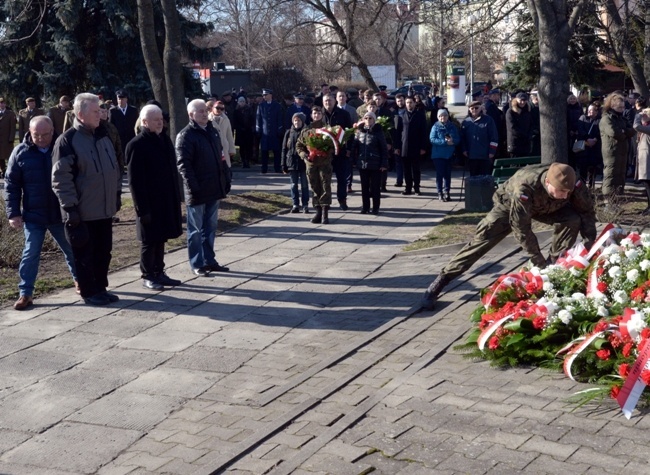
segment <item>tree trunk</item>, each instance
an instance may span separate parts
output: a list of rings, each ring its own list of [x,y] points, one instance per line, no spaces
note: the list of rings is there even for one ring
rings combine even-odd
[[[154,17],[152,0],[137,0],[138,14],[138,26],[140,33],[140,38],[141,46],[146,67],[154,94],[155,99],[162,105],[163,110],[169,110],[169,105],[163,65],[157,45],[155,35]]]
[[[606,0],[604,3],[610,22],[609,29],[615,47],[623,58],[628,69],[634,86],[634,89],[644,97],[650,97],[650,90],[646,81],[646,77],[644,74],[644,67],[638,57],[628,33],[628,27],[624,23],[617,6],[613,0]]]
[[[568,163],[568,155],[566,99],[568,92],[569,77],[568,58],[568,45],[571,34],[566,14],[566,5],[565,1],[528,0],[531,12],[536,12],[534,19],[538,32],[540,56],[540,81],[538,91],[540,110],[540,122],[542,162],[546,164],[557,162]]]
[[[176,135],[189,121],[186,109],[181,52],[181,42],[180,23],[177,8],[174,0],[161,0],[165,29],[165,45],[163,54],[164,72],[168,94],[170,121],[170,137],[174,140]]]

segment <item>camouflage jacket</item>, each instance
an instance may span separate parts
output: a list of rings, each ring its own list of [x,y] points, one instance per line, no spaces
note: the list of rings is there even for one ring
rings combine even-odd
[[[577,180],[574,189],[567,199],[554,199],[548,193],[545,186],[546,175],[549,165],[532,165],[519,170],[496,191],[494,197],[495,211],[508,213],[513,233],[525,251],[532,256],[541,253],[537,239],[532,231],[532,220],[551,214],[566,206],[572,207],[581,217],[580,231],[584,239],[593,242],[596,238],[596,218],[593,198],[589,189],[581,180]]]

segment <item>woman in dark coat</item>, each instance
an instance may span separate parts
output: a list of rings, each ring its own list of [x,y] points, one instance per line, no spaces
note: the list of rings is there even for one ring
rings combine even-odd
[[[166,241],[182,235],[180,187],[174,147],[168,135],[163,132],[164,123],[162,110],[154,105],[147,105],[141,111],[142,130],[126,147],[126,158],[128,170],[129,184],[137,216],[137,237],[141,242],[141,254],[140,265],[144,287],[154,290],[162,290],[165,285],[172,286],[179,285],[181,281],[170,278],[164,271],[164,246]]]
[[[351,155],[359,171],[362,195],[362,214],[371,213],[375,215],[379,213],[381,190],[382,172],[388,168],[388,152],[386,140],[382,127],[376,123],[376,115],[371,112],[366,112],[363,117],[362,122],[357,129],[351,145]],[[370,201],[372,197],[372,209],[370,209]]]
[[[600,119],[600,108],[598,104],[592,104],[588,107],[587,114],[580,117],[578,123],[576,140],[585,140],[585,149],[580,152],[576,152],[576,164],[578,173],[581,179],[592,189],[594,188],[595,178],[602,166],[603,161],[602,156],[602,148],[599,125]]]
[[[292,126],[285,133],[282,145],[282,156],[281,163],[283,174],[290,174],[291,186],[291,195],[293,206],[290,213],[298,213],[300,210],[301,196],[302,198],[302,209],[304,213],[308,213],[309,193],[309,185],[306,170],[306,166],[304,162],[300,157],[296,149],[296,144],[305,125],[306,117],[303,113],[299,112],[292,115]]]

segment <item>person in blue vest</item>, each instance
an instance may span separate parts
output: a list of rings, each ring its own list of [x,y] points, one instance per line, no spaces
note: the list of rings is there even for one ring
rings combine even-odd
[[[266,174],[268,170],[269,152],[272,151],[274,159],[274,170],[277,174],[282,172],[281,165],[281,141],[284,133],[284,129],[282,117],[282,106],[273,100],[272,89],[263,89],[262,94],[263,100],[259,105],[257,109],[256,122],[256,132],[260,140],[260,144],[262,165],[261,173]]]

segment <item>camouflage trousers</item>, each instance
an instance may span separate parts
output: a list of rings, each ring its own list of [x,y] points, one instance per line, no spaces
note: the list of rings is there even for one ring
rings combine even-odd
[[[478,224],[475,236],[443,269],[442,273],[453,279],[467,270],[477,261],[511,233],[512,229],[509,217],[509,209],[502,206],[497,206]],[[563,252],[572,247],[576,240],[581,228],[581,217],[571,206],[567,206],[547,215],[537,216],[532,219],[553,226],[553,238],[550,250],[550,256],[555,259]],[[526,240],[536,240],[535,235],[526,236]]]
[[[331,191],[332,175],[333,170],[330,162],[322,164],[317,164],[307,163],[307,175],[311,190],[312,190],[313,204],[314,207],[325,206],[330,206],[332,201],[332,193]]]

